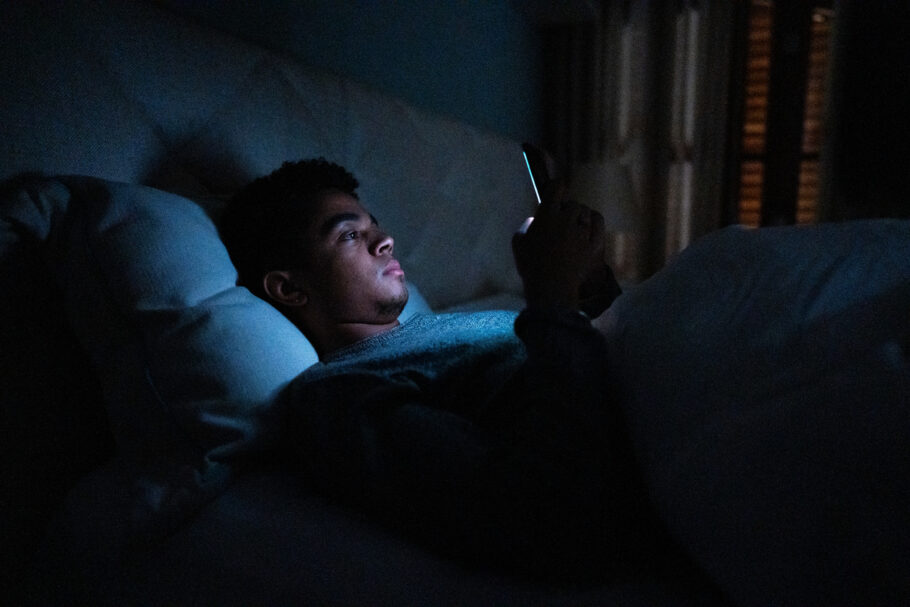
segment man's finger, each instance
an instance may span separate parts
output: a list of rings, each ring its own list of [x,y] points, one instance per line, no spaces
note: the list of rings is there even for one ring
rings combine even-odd
[[[563,180],[559,179],[555,179],[548,182],[541,193],[541,206],[565,202],[567,197],[567,187]]]

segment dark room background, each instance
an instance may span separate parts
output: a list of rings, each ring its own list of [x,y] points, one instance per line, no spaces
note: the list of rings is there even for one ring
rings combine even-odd
[[[672,0],[464,1],[386,1],[273,0],[265,4],[225,0],[202,3],[179,0],[156,0],[173,11],[290,54],[304,62],[376,87],[432,112],[516,139],[544,143],[571,179],[573,173],[609,175],[598,182],[612,201],[602,207],[613,227],[612,257],[627,280],[644,279],[697,237],[733,222],[756,226],[910,214],[910,172],[903,166],[910,156],[906,110],[910,81],[910,3],[905,0]],[[586,202],[597,195],[581,190]]]

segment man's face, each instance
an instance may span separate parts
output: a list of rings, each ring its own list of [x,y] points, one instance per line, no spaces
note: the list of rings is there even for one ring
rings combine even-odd
[[[338,191],[328,191],[322,197],[305,229],[306,259],[300,274],[306,290],[308,305],[317,306],[335,322],[348,323],[380,324],[395,321],[409,298],[404,273],[393,254],[394,239],[380,229],[376,221],[354,197]]]

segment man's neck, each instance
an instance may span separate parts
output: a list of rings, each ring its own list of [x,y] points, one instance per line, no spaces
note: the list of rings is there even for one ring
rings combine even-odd
[[[352,323],[338,323],[328,327],[323,326],[311,331],[305,331],[320,358],[323,359],[338,350],[363,340],[389,331],[399,326],[400,322],[396,319],[388,323],[382,324]]]

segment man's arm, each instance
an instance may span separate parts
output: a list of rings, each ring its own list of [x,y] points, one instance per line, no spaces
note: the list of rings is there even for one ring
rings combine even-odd
[[[616,405],[619,397],[609,382],[607,348],[603,335],[592,326],[591,319],[603,312],[621,292],[610,269],[604,262],[605,240],[604,222],[600,214],[578,203],[560,200],[555,196],[543,201],[529,228],[513,237],[513,251],[517,268],[523,280],[527,305],[515,322],[515,331],[526,347],[527,359],[515,382],[524,414],[512,416],[516,429],[523,428],[535,443],[555,445],[551,452],[559,452],[560,445],[570,457],[566,464],[582,478],[594,479],[600,491],[595,498],[602,504],[605,520],[626,521],[629,533],[644,547],[644,527],[635,517],[648,517],[622,414]],[[622,533],[612,536],[622,545]]]
[[[440,550],[485,566],[501,567],[561,579],[610,578],[625,555],[624,542],[615,541],[602,527],[603,501],[590,493],[602,488],[579,474],[572,462],[576,440],[560,443],[543,437],[564,434],[554,427],[548,402],[533,402],[502,426],[470,419],[433,406],[419,386],[401,378],[394,381],[373,374],[344,374],[304,386],[299,394],[290,394],[289,434],[292,454],[306,477],[323,491],[423,540]],[[359,397],[340,400],[332,395],[359,393]]]

